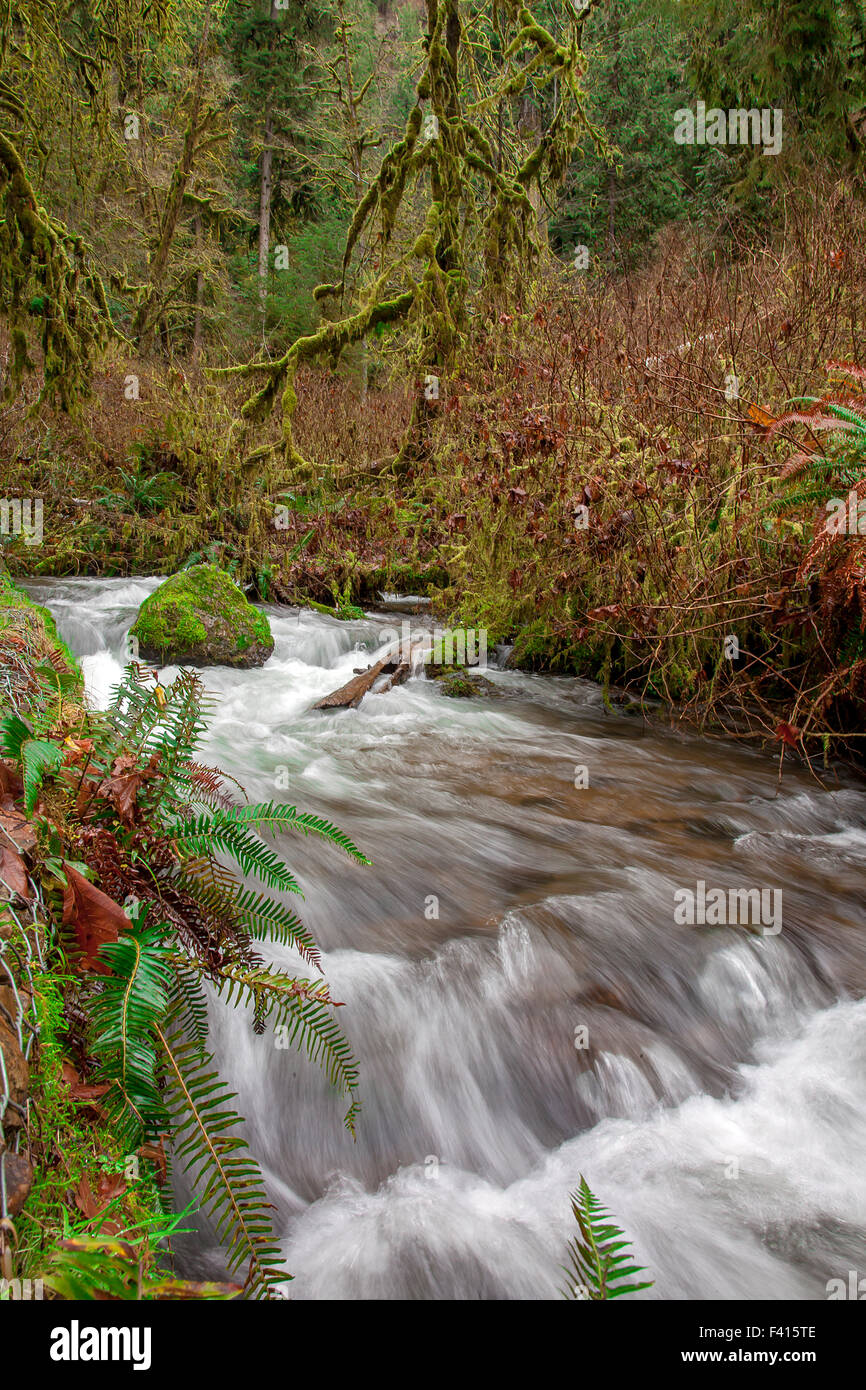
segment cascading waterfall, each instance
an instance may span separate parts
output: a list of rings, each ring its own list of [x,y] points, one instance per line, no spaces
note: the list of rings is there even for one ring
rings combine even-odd
[[[335,820],[374,861],[366,871],[343,860],[326,845],[293,839],[282,846],[305,890],[304,919],[319,940],[343,1026],[361,1064],[363,1106],[355,1144],[341,1127],[340,1101],[307,1059],[253,1034],[244,1015],[214,1009],[215,1047],[269,1184],[295,1298],[543,1298],[557,1295],[572,1227],[568,1196],[582,1173],[624,1227],[655,1284],[642,1298],[824,1299],[828,1280],[866,1269],[866,940],[862,899],[866,795],[855,780],[827,789],[797,770],[777,789],[774,763],[738,746],[645,727],[642,721],[605,715],[597,688],[579,680],[489,670],[499,698],[453,701],[423,677],[367,699],[355,711],[311,712],[310,706],[374,658],[384,628],[401,625],[403,613],[344,623],[304,611],[268,608],[277,649],[264,669],[208,669],[204,683],[219,698],[204,755],[239,779],[254,799],[280,797]],[[104,703],[122,668],[125,634],[155,580],[35,580],[31,587],[82,662],[93,699]],[[720,888],[781,890],[782,929],[674,922],[674,893],[701,883]],[[186,1258],[191,1269],[219,1270],[219,1258],[206,1229]]]

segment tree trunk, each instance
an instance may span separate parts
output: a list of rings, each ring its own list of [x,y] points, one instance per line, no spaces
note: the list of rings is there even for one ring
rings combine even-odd
[[[198,365],[201,354],[203,338],[203,315],[202,311],[204,292],[204,271],[201,265],[204,245],[202,217],[200,213],[196,213],[194,219],[194,227],[196,250],[199,267],[196,277],[195,304],[195,311],[192,346],[192,361],[194,365]]]
[[[614,56],[614,63],[612,73],[612,84],[618,110],[620,105],[620,60],[621,52],[619,14],[616,0],[610,0],[610,41]],[[606,252],[609,263],[613,261],[616,245],[616,175],[613,168],[609,166],[607,178],[607,193],[608,211],[606,241]]]
[[[270,221],[272,194],[272,166],[274,129],[272,112],[269,106],[266,111],[264,134],[264,146],[262,156],[260,190],[258,260],[259,288],[263,339],[265,334],[269,257]]]
[[[614,168],[608,168],[607,187],[608,215],[606,241],[606,250],[609,261],[613,259],[615,248],[615,212],[616,190],[616,178]]]
[[[272,195],[272,173],[274,130],[273,112],[270,97],[265,104],[265,119],[260,184],[258,259],[259,291],[263,341],[265,337],[270,235],[270,222]],[[273,26],[279,21],[276,0],[271,0],[270,19]]]
[[[149,286],[137,309],[131,335],[137,342],[143,339],[159,316],[158,298],[167,267],[171,248],[177,228],[202,129],[199,123],[203,97],[211,9],[207,10],[199,51],[196,77],[190,108],[190,116],[179,161],[173,172],[163,209],[159,237],[149,268]]]

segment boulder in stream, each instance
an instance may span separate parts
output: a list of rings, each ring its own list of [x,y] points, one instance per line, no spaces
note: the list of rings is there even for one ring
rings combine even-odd
[[[502,693],[495,684],[482,675],[470,673],[464,668],[458,668],[433,676],[444,695],[452,698],[499,697]]]
[[[267,616],[252,605],[228,574],[213,564],[196,565],[169,578],[142,604],[129,636],[137,642],[140,659],[160,665],[179,664],[201,667],[213,665],[247,668],[263,665],[273,652],[274,644]]]

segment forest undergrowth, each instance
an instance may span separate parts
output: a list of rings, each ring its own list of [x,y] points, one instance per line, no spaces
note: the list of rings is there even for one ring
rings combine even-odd
[[[862,195],[852,182],[816,178],[808,188],[780,194],[772,239],[707,237],[683,227],[663,232],[651,265],[624,277],[550,267],[523,287],[519,303],[475,313],[456,371],[427,403],[426,453],[397,464],[420,383],[387,371],[401,344],[378,353],[374,386],[362,394],[353,366],[300,370],[294,434],[315,475],[297,479],[275,454],[246,465],[238,386],[181,364],[108,362],[90,400],[71,418],[35,404],[38,377],[5,414],[0,483],[9,493],[44,499],[43,544],[7,537],[4,553],[12,573],[89,574],[168,573],[205,557],[221,563],[265,600],[346,605],[373,601],[385,590],[431,593],[438,617],[488,629],[490,640],[512,643],[517,664],[593,677],[644,702],[661,701],[689,720],[821,756],[857,749],[866,674],[866,544],[855,519],[866,466],[863,320],[866,248]],[[272,420],[260,433],[276,442],[280,426]]]

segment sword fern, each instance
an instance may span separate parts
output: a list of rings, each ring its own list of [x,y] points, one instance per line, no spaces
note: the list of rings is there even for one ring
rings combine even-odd
[[[286,832],[321,835],[362,865],[368,862],[349,838],[324,818],[273,802],[249,806],[238,801],[223,774],[196,761],[208,709],[197,674],[184,671],[165,691],[132,665],[106,712],[89,711],[76,739],[37,745],[24,722],[3,727],[4,750],[21,764],[30,811],[43,784],[51,782],[51,821],[46,832],[54,866],[77,864],[97,886],[70,905],[67,929],[103,941],[81,981],[79,999],[89,1020],[92,1053],[109,1088],[102,1103],[129,1151],[167,1136],[170,1158],[191,1171],[200,1205],[214,1223],[231,1272],[243,1271],[245,1294],[269,1297],[288,1276],[282,1267],[261,1172],[239,1129],[243,1125],[208,1047],[208,990],[228,1006],[248,1009],[254,1033],[273,1029],[280,1046],[302,1049],[349,1100],[345,1125],[354,1133],[358,1068],[333,1014],[338,1002],[331,997],[314,939],[281,895],[301,896],[300,885],[272,840]],[[320,979],[297,976],[261,959],[255,947],[263,941],[294,950]]]
[[[605,1211],[581,1174],[579,1188],[571,1195],[572,1209],[579,1233],[568,1245],[570,1265],[564,1268],[569,1277],[569,1284],[563,1295],[569,1299],[609,1300],[652,1287],[652,1281],[637,1283],[623,1281],[644,1272],[646,1268],[629,1263],[633,1258],[628,1241],[609,1213]]]

